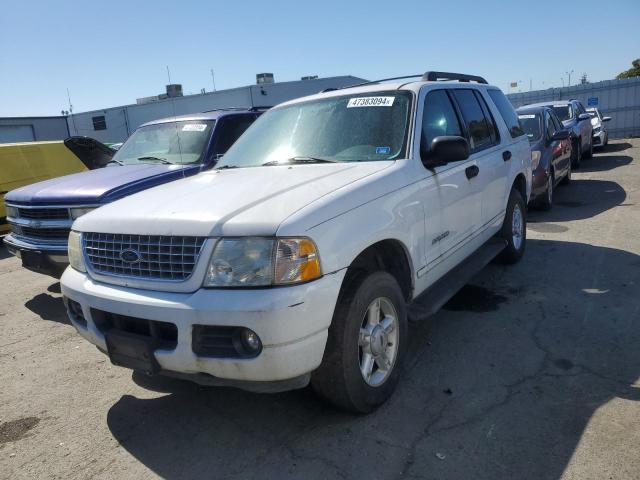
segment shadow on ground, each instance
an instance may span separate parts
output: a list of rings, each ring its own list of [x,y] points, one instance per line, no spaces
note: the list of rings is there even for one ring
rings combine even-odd
[[[631,386],[640,377],[640,323],[628,317],[640,308],[640,256],[619,250],[569,242],[529,240],[525,260],[513,267],[490,265],[472,281],[473,287],[462,292],[428,322],[411,327],[411,340],[403,378],[392,400],[369,416],[354,416],[338,412],[317,399],[310,389],[273,395],[253,394],[231,389],[198,387],[192,383],[133,374],[136,383],[164,394],[150,400],[124,395],[108,412],[107,421],[112,434],[124,449],[161,477],[168,478],[376,478],[494,479],[499,478],[537,479],[560,478],[596,411],[617,397],[640,401],[640,390]],[[593,458],[593,462],[612,460]]]
[[[569,185],[559,187],[554,190],[554,202],[553,209],[547,212],[531,209],[528,219],[530,223],[529,227],[536,230],[536,222],[559,222],[586,219],[598,215],[623,203],[626,198],[626,192],[617,182],[604,180],[586,179],[573,179]]]
[[[69,322],[61,296],[55,296],[45,293],[41,293],[25,303],[25,307],[27,308],[44,320],[53,321],[60,323],[69,324]],[[47,291],[56,293],[59,289],[59,283],[52,284]],[[56,290],[56,284],[58,285]]]
[[[632,157],[625,155],[609,155],[606,154],[602,155],[596,155],[590,159],[586,159],[581,162],[578,172],[582,172],[586,173],[591,172],[597,172],[606,171],[630,164],[633,160]]]
[[[4,237],[0,236],[0,260],[11,257],[12,256],[11,254],[3,244],[3,238]]]
[[[601,149],[596,148],[594,153],[614,153],[623,151],[633,147],[631,143],[624,141],[613,141],[613,143],[610,142],[609,144]]]

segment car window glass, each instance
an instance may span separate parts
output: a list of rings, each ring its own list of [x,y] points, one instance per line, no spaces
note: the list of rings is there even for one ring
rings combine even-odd
[[[490,125],[476,97],[472,89],[454,89],[453,94],[456,99],[462,113],[464,121],[470,134],[471,151],[477,151],[491,146],[493,142]]]
[[[481,107],[487,123],[491,137],[492,144],[496,144],[499,140],[499,137],[496,124],[494,119],[483,97],[479,91],[475,91],[476,97]]]
[[[550,116],[556,128],[556,131],[559,131],[564,129],[564,127],[553,111],[552,109],[549,113]]]
[[[546,131],[546,135],[547,139],[551,139],[552,137],[556,132],[556,128],[550,115],[546,112],[545,111]]]
[[[216,155],[224,154],[254,121],[256,117],[253,115],[234,115],[236,116],[224,117],[219,121],[220,123],[216,132],[216,140],[214,150]]]
[[[487,91],[497,108],[506,124],[512,138],[515,138],[524,134],[525,133],[520,123],[516,112],[512,105],[503,93],[503,92],[497,89],[489,89]]]
[[[425,100],[422,124],[421,149],[425,151],[429,150],[432,140],[439,136],[462,136],[460,124],[456,113],[448,95],[445,90],[438,90],[430,92],[427,96]]]

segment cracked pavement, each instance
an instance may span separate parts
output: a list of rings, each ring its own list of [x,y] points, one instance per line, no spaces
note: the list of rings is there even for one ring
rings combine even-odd
[[[356,479],[640,479],[640,166],[640,139],[616,141],[574,173],[572,185],[556,189],[556,205],[551,212],[530,211],[527,251],[522,262],[515,266],[489,265],[442,310],[424,323],[410,326],[411,343],[398,390],[388,403],[368,417],[343,414],[319,401],[309,389],[273,395],[249,393],[226,388],[204,388],[178,380],[148,377],[111,365],[106,357],[78,336],[66,319],[56,282],[25,270],[2,248],[0,254],[0,478],[102,478],[331,479]]]

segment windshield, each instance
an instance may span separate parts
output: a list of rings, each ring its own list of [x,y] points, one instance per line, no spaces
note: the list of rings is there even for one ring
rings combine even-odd
[[[518,116],[521,125],[526,134],[530,141],[535,141],[541,138],[542,133],[541,128],[541,116],[534,114],[524,114]]]
[[[204,153],[214,121],[178,121],[144,126],[137,129],[118,150],[112,158],[112,162],[128,165],[147,163],[186,164],[200,163],[203,159]]]
[[[262,115],[229,150],[218,164],[218,168],[251,167],[255,166],[284,164],[302,161],[306,163],[321,162],[348,162],[390,160],[405,156],[410,107],[412,98],[411,93],[394,91],[334,97],[277,108]]]
[[[561,121],[565,121],[570,119],[573,118],[573,111],[571,107],[571,105],[553,105],[552,108],[557,116]]]

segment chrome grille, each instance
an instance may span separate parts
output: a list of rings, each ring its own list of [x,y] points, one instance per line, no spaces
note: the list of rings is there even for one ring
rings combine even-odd
[[[70,229],[68,228],[37,228],[12,224],[11,223],[10,227],[13,234],[23,237],[40,240],[56,240],[64,242],[68,240]]]
[[[182,281],[190,277],[194,269],[205,240],[205,237],[158,236],[93,233],[83,233],[84,245],[87,260],[92,270],[97,273],[106,275],[134,277],[148,279]],[[123,252],[130,253],[134,251],[136,259],[132,262]]]
[[[36,220],[66,220],[70,219],[69,209],[65,208],[19,208],[19,216],[20,218]]]

